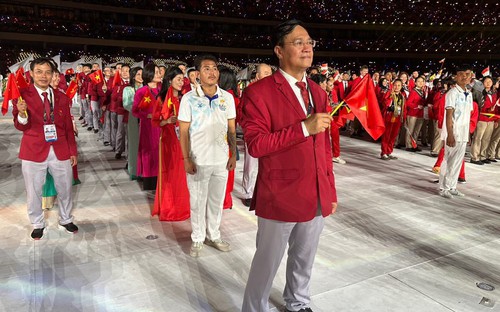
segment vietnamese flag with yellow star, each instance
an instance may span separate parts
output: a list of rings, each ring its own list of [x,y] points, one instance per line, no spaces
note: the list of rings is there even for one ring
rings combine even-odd
[[[78,88],[78,84],[73,78],[70,83],[66,91],[66,95],[71,99],[74,97],[77,92]]]
[[[15,75],[16,77],[16,82],[19,88],[20,89],[27,88],[29,85],[27,81],[26,80],[23,67],[21,67],[16,71]]]
[[[11,72],[8,77],[8,79],[6,87],[3,94],[3,101],[1,110],[3,115],[7,114],[9,102],[11,100],[18,99],[20,96],[20,92],[17,84],[15,75]]]
[[[344,100],[352,112],[358,119],[364,128],[371,137],[376,140],[384,133],[385,129],[384,121],[380,110],[371,77],[367,74],[353,89]]]
[[[92,73],[88,75],[88,76],[94,84],[98,84],[102,82],[103,82],[103,75],[101,70],[100,69],[96,71],[95,71]]]
[[[146,110],[152,105],[154,100],[155,100],[151,92],[149,86],[146,90],[146,92],[143,97],[138,106],[141,109]]]
[[[173,88],[171,85],[168,90],[164,101],[162,106],[161,115],[163,120],[165,120],[171,117],[172,116],[177,116],[177,113],[180,105],[179,98],[173,95]]]

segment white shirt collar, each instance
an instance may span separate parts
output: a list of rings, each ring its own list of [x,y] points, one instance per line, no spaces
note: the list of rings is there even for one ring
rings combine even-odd
[[[195,90],[195,94],[199,97],[205,97],[205,95],[201,86],[201,83]],[[216,88],[217,86],[216,94],[215,92],[214,96],[217,95],[220,97],[221,95],[221,90],[217,84]]]
[[[49,93],[48,94],[49,100],[53,97],[52,88],[50,86],[45,90],[40,89],[40,88],[35,85],[34,86],[42,100],[43,103],[44,98],[42,93],[45,92]]]
[[[300,81],[298,80],[280,68],[280,71],[284,77],[288,82],[291,86],[296,86],[296,82]],[[304,75],[301,81],[306,83],[306,87],[308,86],[306,77],[306,73],[304,73]]]

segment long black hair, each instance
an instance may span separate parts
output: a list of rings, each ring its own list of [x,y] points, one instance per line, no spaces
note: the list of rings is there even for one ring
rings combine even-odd
[[[132,67],[134,68],[130,69],[130,86],[131,86],[135,89],[136,82],[135,77],[138,71],[143,70],[142,67],[136,66],[138,67]]]
[[[225,66],[220,66],[218,67],[219,73],[219,80],[218,84],[220,88],[226,91],[232,90],[234,95],[234,96],[238,97],[238,93],[237,82],[236,76],[234,72]]]
[[[165,98],[167,93],[170,86],[170,82],[178,75],[183,75],[183,73],[181,69],[180,69],[176,66],[172,66],[167,69],[164,76],[162,83],[162,87],[159,93],[157,98],[161,99],[163,101]]]

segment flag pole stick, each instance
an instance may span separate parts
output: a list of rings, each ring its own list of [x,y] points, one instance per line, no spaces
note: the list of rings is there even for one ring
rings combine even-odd
[[[330,114],[330,116],[334,117],[333,116],[341,107],[345,105],[345,102],[343,101],[341,101],[337,106]]]

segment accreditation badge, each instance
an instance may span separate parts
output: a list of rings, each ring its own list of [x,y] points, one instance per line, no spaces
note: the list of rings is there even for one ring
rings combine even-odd
[[[57,141],[57,137],[56,126],[53,124],[48,124],[44,125],[44,130],[45,138],[46,142],[53,142]]]
[[[176,125],[175,126],[175,132],[178,140],[180,140],[180,127]]]

